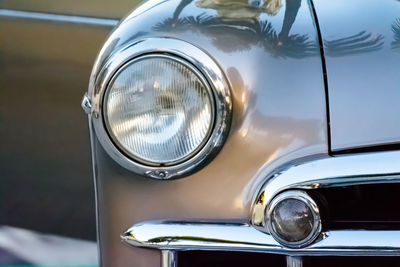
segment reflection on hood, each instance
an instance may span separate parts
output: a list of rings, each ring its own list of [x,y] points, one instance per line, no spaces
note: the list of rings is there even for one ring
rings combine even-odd
[[[250,1],[244,0],[200,0],[196,2],[197,7],[203,8],[214,9],[218,11],[218,17],[224,18],[239,19],[237,20],[246,19],[252,19],[257,18],[261,13],[265,13],[269,15],[275,15],[278,13],[282,6],[281,0],[248,0]]]
[[[282,4],[281,0],[200,0],[196,1],[190,0],[181,0],[172,17],[168,18],[154,26],[153,30],[161,32],[164,31],[185,31],[198,32],[210,38],[215,46],[226,52],[230,52],[248,50],[253,46],[258,46],[263,48],[274,56],[279,57],[283,57],[300,58],[317,55],[318,53],[318,46],[314,40],[311,40],[307,34],[290,34],[290,31],[297,15],[302,0],[285,0],[285,12],[281,31],[274,28],[272,23],[267,20],[259,18],[261,14],[275,15],[281,10]],[[181,16],[183,9],[193,3],[199,9],[197,15]]]

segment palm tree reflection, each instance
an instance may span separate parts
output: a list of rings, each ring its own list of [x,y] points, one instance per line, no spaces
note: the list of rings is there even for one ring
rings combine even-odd
[[[397,18],[395,22],[392,25],[392,30],[394,35],[394,39],[391,44],[393,49],[398,50],[400,50],[400,18]]]
[[[289,34],[291,28],[294,22],[300,6],[301,0],[286,0],[286,7],[283,25],[280,34],[275,30],[270,22],[259,18],[260,14],[265,13],[272,15],[277,14],[282,5],[280,0],[270,0],[265,2],[253,1],[250,4],[241,0],[232,1],[204,0],[200,0],[195,3],[198,7],[216,10],[218,15],[212,15],[208,12],[204,12],[196,16],[188,16],[180,17],[180,14],[185,6],[190,4],[193,0],[182,0],[175,11],[172,18],[167,19],[152,28],[157,31],[182,31],[189,30],[207,35],[218,48],[226,52],[242,50],[248,50],[253,46],[258,46],[262,47],[273,55],[279,57],[287,57],[298,58],[315,55],[319,51],[315,41],[311,40],[307,34]]]
[[[334,57],[347,55],[350,54],[356,54],[370,52],[380,50],[383,46],[383,38],[382,34],[376,34],[374,35],[365,31],[362,31],[357,34],[347,37],[329,41],[327,40],[324,41],[325,47],[325,54],[329,56],[334,56]]]
[[[310,40],[309,34],[291,34],[290,32],[298,13],[302,0],[285,0],[285,13],[282,25],[281,32],[277,32],[268,20],[259,18],[261,14],[276,15],[282,7],[281,0],[198,0],[194,2],[197,7],[207,10],[196,16],[180,16],[184,8],[195,1],[192,0],[181,0],[172,17],[164,20],[152,28],[157,31],[185,31],[200,32],[210,38],[216,47],[226,52],[248,50],[253,46],[258,46],[276,57],[303,58],[319,54],[319,43],[315,40]],[[330,56],[341,56],[375,51],[381,49],[383,45],[383,38],[381,34],[374,35],[362,30],[360,33],[344,38],[334,40],[324,41],[326,54]],[[217,14],[208,11],[213,9]]]

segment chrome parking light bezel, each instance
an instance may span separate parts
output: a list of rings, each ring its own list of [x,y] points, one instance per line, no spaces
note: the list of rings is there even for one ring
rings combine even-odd
[[[92,105],[91,116],[91,120],[97,137],[100,142],[108,154],[123,167],[140,175],[157,179],[169,179],[185,176],[197,170],[203,166],[213,157],[217,154],[222,147],[227,137],[229,132],[232,114],[232,103],[229,84],[224,74],[218,65],[210,56],[200,49],[184,41],[171,38],[150,38],[135,42],[126,46],[114,53],[103,63],[96,63],[103,66],[93,66],[99,72],[94,74],[93,84],[89,84],[89,91]],[[187,62],[189,67],[195,72],[201,74],[204,78],[211,90],[214,104],[214,124],[208,139],[203,146],[193,155],[185,161],[169,166],[155,166],[147,165],[131,158],[124,153],[111,139],[105,124],[105,119],[103,115],[103,101],[107,87],[110,82],[121,67],[133,60],[144,55],[162,55],[171,57]]]
[[[320,213],[318,207],[316,203],[306,192],[298,190],[288,190],[290,191],[285,191],[279,194],[273,198],[267,207],[266,212],[265,221],[266,229],[274,238],[278,242],[284,246],[290,248],[298,248],[305,247],[310,244],[320,235],[322,227],[321,226],[321,220]],[[284,239],[279,236],[273,228],[272,223],[271,216],[274,210],[278,204],[287,199],[295,199],[304,202],[310,209],[312,213],[314,222],[311,231],[307,237],[301,240],[295,242],[291,242]]]

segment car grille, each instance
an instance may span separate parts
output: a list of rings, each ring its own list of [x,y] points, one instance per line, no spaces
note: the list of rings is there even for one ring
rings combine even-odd
[[[178,253],[178,266],[181,267],[218,267],[255,266],[260,265],[261,262],[265,266],[272,266],[277,267],[286,266],[285,256],[281,255],[257,253],[243,252],[210,251],[209,251],[183,251]]]
[[[400,183],[390,183],[388,184],[368,184],[343,187],[322,188],[314,190],[310,190],[310,194],[313,194],[315,198],[320,200],[320,205],[325,219],[323,223],[329,230],[344,229],[357,229],[380,230],[400,230],[400,211],[397,206],[399,202]]]
[[[317,266],[326,267],[351,267],[362,266],[367,267],[365,266],[371,267],[396,266],[400,266],[400,257],[374,257],[368,256],[338,257],[340,256],[332,257],[320,257],[314,256],[316,257],[303,257],[303,267],[313,267]]]
[[[287,267],[294,266],[288,264],[284,255],[243,252],[209,251],[184,251],[178,253],[178,267],[227,267],[258,266]],[[400,266],[400,257],[390,256],[388,257],[370,256],[302,256],[302,267],[347,267],[366,266],[370,267],[393,266]]]

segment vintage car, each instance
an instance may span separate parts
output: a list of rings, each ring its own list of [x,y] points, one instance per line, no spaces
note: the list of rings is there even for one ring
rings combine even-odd
[[[88,90],[81,88],[83,109],[88,116],[96,205],[97,237],[101,266],[254,266],[395,266],[400,265],[400,217],[397,206],[400,189],[400,104],[400,1],[390,0],[150,0],[138,6],[116,25],[111,19],[91,18],[114,28],[102,47],[91,72]],[[66,138],[81,125],[73,122],[56,98],[69,98],[67,89],[49,102],[39,119],[61,122]],[[21,118],[42,104],[35,91],[30,91],[31,100],[18,94],[12,105],[22,104]],[[68,40],[84,58],[88,49],[83,41],[96,30],[91,28]],[[49,79],[59,75],[68,80],[75,80],[74,68],[49,70]],[[24,124],[15,117],[16,131],[26,131],[26,124],[36,125],[29,114]],[[81,171],[66,164],[65,180]],[[72,151],[77,144],[61,143],[56,135],[54,142]],[[6,159],[7,169],[18,168],[18,162]],[[80,161],[72,153],[56,156]],[[94,229],[74,225],[86,234]],[[64,32],[55,43],[64,46]],[[48,129],[35,129],[34,134],[43,135]],[[77,198],[75,208],[86,204]],[[42,148],[25,140],[33,149]],[[3,140],[13,138],[10,130]],[[28,85],[21,77],[21,89]],[[88,146],[81,145],[79,151],[88,150]],[[118,2],[110,4],[110,13]],[[49,161],[49,168],[58,168]],[[79,26],[70,32],[81,31]]]

